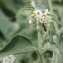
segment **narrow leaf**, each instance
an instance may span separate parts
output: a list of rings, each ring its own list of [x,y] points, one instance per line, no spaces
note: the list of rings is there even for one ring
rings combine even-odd
[[[53,20],[57,22],[58,24],[62,25],[58,19],[57,17],[52,14],[47,14],[51,16],[52,16]]]

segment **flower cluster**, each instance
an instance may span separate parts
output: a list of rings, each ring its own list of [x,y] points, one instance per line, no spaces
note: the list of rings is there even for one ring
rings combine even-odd
[[[37,9],[35,3],[33,1],[31,4],[35,9],[31,15],[31,19],[29,21],[30,25],[32,22],[33,17],[34,18],[38,21],[43,24],[47,24],[47,23],[51,22],[52,17],[48,15],[49,11],[48,13],[48,9],[45,9],[44,13],[41,9]]]
[[[16,58],[14,55],[9,55],[8,57],[4,57],[2,63],[14,63],[14,62]]]
[[[44,13],[40,10],[34,10],[33,14],[31,14],[31,17],[36,18],[36,20],[40,22],[41,23],[49,23],[52,18],[52,17],[47,15],[48,13],[48,9],[46,9]]]

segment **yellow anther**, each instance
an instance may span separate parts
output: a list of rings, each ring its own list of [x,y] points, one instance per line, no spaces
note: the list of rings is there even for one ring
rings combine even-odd
[[[46,17],[46,15],[42,15],[42,18],[45,19]]]
[[[46,27],[46,25],[48,24],[44,23],[44,27]]]
[[[50,24],[51,23],[55,20],[50,20]]]
[[[34,13],[30,15],[32,16],[30,17],[33,17],[37,15]]]

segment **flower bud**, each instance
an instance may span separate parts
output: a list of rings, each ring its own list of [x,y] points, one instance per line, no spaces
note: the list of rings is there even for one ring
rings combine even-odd
[[[32,24],[32,22],[33,21],[29,20],[29,24]]]
[[[37,26],[37,29],[40,29],[40,26]]]

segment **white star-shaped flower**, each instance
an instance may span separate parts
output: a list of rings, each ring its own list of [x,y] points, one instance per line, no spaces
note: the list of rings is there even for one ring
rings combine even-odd
[[[32,15],[31,13],[31,17],[36,18],[36,20],[40,22],[41,23],[49,23],[52,18],[52,17],[47,15],[48,13],[48,9],[46,9],[44,13],[40,10],[34,10]]]
[[[37,9],[35,4],[34,1],[30,4],[35,8],[35,9],[31,15],[32,18],[34,18],[41,23],[49,23],[52,18],[51,16],[48,16],[48,12],[49,13],[47,8],[44,13],[43,11],[42,13],[42,10],[41,9]]]
[[[44,13],[42,11],[41,20],[38,21],[41,23],[49,23],[52,18],[52,17],[47,15],[48,13],[48,9],[46,9]]]
[[[4,57],[2,63],[14,63],[14,62],[16,58],[14,55],[9,55],[8,57]]]

